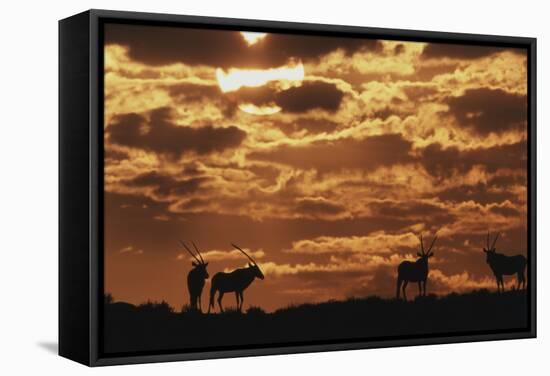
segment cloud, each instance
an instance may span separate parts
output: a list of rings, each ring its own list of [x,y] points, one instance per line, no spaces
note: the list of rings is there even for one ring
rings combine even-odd
[[[500,202],[507,200],[513,200],[516,196],[514,193],[507,190],[495,190],[491,185],[480,182],[472,185],[460,185],[448,188],[441,191],[436,194],[440,200],[456,203],[467,201],[473,201],[484,205],[489,203]]]
[[[393,254],[389,255],[367,254],[357,254],[358,257],[344,258],[336,256],[330,256],[328,262],[286,263],[270,262],[263,262],[261,266],[265,274],[269,274],[277,277],[286,276],[295,276],[310,286],[317,284],[325,288],[327,287],[325,283],[328,278],[335,283],[340,280],[345,285],[350,279],[354,279],[358,277],[363,278],[373,272],[381,268],[396,268],[398,264],[406,259],[411,259],[412,255],[405,255]]]
[[[315,218],[319,217],[324,218],[334,216],[336,216],[345,212],[345,208],[341,205],[331,202],[323,198],[301,198],[297,200],[295,209],[296,213],[302,216],[307,217]]]
[[[244,64],[247,60],[247,45],[239,32],[179,27],[133,25],[117,24],[105,24],[104,36],[106,45],[117,44],[129,47],[129,56],[134,60],[153,66],[183,63],[191,65],[232,66],[238,66]]]
[[[200,252],[205,262],[212,262],[221,261],[234,260],[249,261],[240,251],[236,250],[227,251],[219,250],[208,250],[210,251]],[[246,249],[244,250],[255,260],[261,259],[266,256],[264,250],[252,251]],[[184,260],[186,259],[193,260],[191,256],[186,252],[185,253],[181,253],[176,256],[176,260]]]
[[[446,209],[428,202],[414,201],[395,201],[385,200],[383,201],[376,201],[369,203],[369,208],[373,211],[376,216],[395,217],[414,219],[421,221],[430,218],[438,217],[441,221],[443,216],[453,218],[449,214]]]
[[[410,232],[405,232],[397,234],[389,234],[382,231],[378,231],[365,236],[359,236],[337,237],[323,236],[311,239],[306,239],[293,242],[292,247],[284,252],[295,254],[331,254],[350,253],[373,254],[390,254],[398,250],[409,249],[418,247],[419,241],[416,235]]]
[[[275,84],[269,84],[258,87],[243,87],[233,92],[227,94],[227,97],[242,103],[250,103],[256,106],[274,105],[280,107],[285,113],[301,113],[316,109],[324,110],[328,112],[336,112],[339,108],[345,94],[335,84],[318,81],[307,81],[298,86],[292,87],[282,90]]]
[[[278,277],[289,275],[306,275],[309,277],[314,273],[318,273],[323,274],[326,279],[326,274],[342,273],[359,272],[366,270],[366,264],[354,263],[343,264],[341,263],[334,263],[324,264],[312,262],[304,264],[300,263],[293,264],[287,263],[276,263],[271,261],[262,263],[260,267],[261,267],[265,275],[272,275]]]
[[[500,204],[490,206],[489,210],[494,213],[498,215],[500,215],[504,217],[509,217],[516,218],[521,214],[519,210],[509,201],[505,201]]]
[[[343,98],[344,93],[339,90],[336,85],[322,82],[307,82],[300,86],[288,89],[277,94],[275,98],[275,103],[282,108],[284,112],[299,113],[314,109],[321,109],[331,112],[335,112],[339,108]]]
[[[256,179],[259,179],[259,183],[263,186],[271,186],[276,184],[281,172],[279,169],[271,165],[250,164],[247,169],[254,174]]]
[[[105,235],[106,253],[115,253],[131,244],[136,249],[141,249],[148,254],[158,254],[174,248],[175,241],[181,234],[181,222],[177,221],[167,208],[168,204],[141,194],[122,194],[106,191],[104,196],[106,208],[105,223]],[[157,220],[158,217],[168,217],[168,221]]]
[[[449,106],[449,113],[453,115],[461,126],[470,130],[480,135],[485,136],[491,133],[497,133],[514,129],[524,129],[527,119],[527,96],[509,93],[499,89],[494,89],[480,88],[466,90],[463,95],[449,98],[447,102]]]
[[[382,44],[379,40],[360,38],[349,38],[320,36],[287,34],[279,33],[270,33],[263,40],[253,46],[256,54],[264,57],[266,60],[276,62],[279,66],[290,58],[300,59],[306,61],[316,60],[329,53],[338,50],[343,50],[347,57],[358,51],[382,51]]]
[[[376,51],[381,49],[381,42],[376,40],[355,38],[345,38],[271,33],[250,47],[238,31],[204,29],[180,27],[167,27],[115,24],[105,24],[105,44],[109,45],[116,44],[129,47],[129,54],[132,59],[153,66],[183,63],[190,65],[208,65],[217,67],[264,68],[280,66],[292,59],[305,60],[317,60],[322,56],[339,49],[343,50],[348,55],[361,50],[367,50]]]
[[[159,153],[174,158],[180,157],[185,153],[193,152],[200,155],[219,152],[239,146],[246,137],[246,133],[237,127],[233,126],[216,128],[210,125],[197,128],[179,125],[172,122],[169,108],[160,108],[151,112],[149,119],[141,115],[133,113],[116,116],[107,129],[109,139],[112,143]]]
[[[508,49],[499,47],[485,46],[481,46],[458,44],[430,43],[424,49],[421,56],[427,59],[438,59],[445,58],[469,60],[485,57],[507,50],[513,51],[513,49]]]
[[[166,88],[171,96],[180,101],[191,102],[201,102],[206,100],[210,101],[215,100],[219,100],[223,98],[223,94],[218,85],[202,85],[191,83],[179,83],[177,84],[167,85]]]
[[[212,179],[209,177],[195,177],[187,179],[179,180],[176,179],[171,176],[161,174],[155,171],[144,173],[123,182],[127,187],[137,187],[141,188],[146,187],[153,188],[154,194],[161,197],[170,196],[177,196],[184,195],[198,191],[200,189],[204,189],[203,184]]]
[[[521,185],[525,186],[527,184],[527,180],[526,171],[522,170],[516,170],[520,174],[506,174],[496,175],[490,178],[487,184],[493,187],[500,189],[505,189],[512,186],[517,185]]]
[[[164,85],[163,88],[173,101],[172,107],[184,107],[188,110],[184,113],[195,121],[204,122],[207,117],[221,120],[228,119],[233,117],[238,108],[238,104],[234,97],[223,93],[217,84],[201,84],[185,82],[180,82]]]
[[[527,165],[527,145],[525,141],[510,144],[498,145],[486,148],[478,148],[467,150],[460,150],[456,147],[452,147],[444,148],[440,143],[434,143],[429,145],[420,151],[420,161],[428,173],[436,178],[445,179],[449,178],[456,174],[464,174],[471,170],[474,166],[480,166],[489,172],[495,172],[500,169],[525,169]]]
[[[381,266],[373,270],[371,274],[363,278],[359,278],[354,281],[354,283],[350,283],[345,292],[345,297],[365,297],[372,296],[395,297],[396,287],[396,270],[395,266]]]
[[[405,94],[409,101],[418,102],[423,102],[431,100],[439,94],[438,86],[431,84],[407,84],[409,85],[404,85],[401,89]]]
[[[467,270],[460,273],[450,274],[446,274],[439,269],[434,269],[432,268],[429,273],[429,284],[438,294],[447,294],[453,292],[464,292],[470,290],[489,288],[495,285],[494,279],[488,276],[476,279]]]
[[[354,168],[370,171],[382,166],[412,162],[414,158],[410,155],[411,143],[398,134],[387,134],[378,136],[373,136],[358,140],[349,138],[332,141],[320,141],[302,146],[293,146],[283,145],[273,150],[252,152],[247,156],[251,159],[274,162],[304,169],[314,169],[323,172]]]
[[[289,122],[278,122],[273,124],[281,129],[286,135],[292,135],[298,133],[305,132],[312,135],[324,133],[330,134],[338,128],[339,123],[326,118],[300,117]]]
[[[128,154],[125,152],[113,149],[114,148],[105,148],[104,155],[104,159],[106,164],[115,163],[117,163],[124,160],[128,158]]]

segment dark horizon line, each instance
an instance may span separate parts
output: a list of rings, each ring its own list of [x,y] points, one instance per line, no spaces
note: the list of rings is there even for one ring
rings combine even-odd
[[[492,290],[488,288],[476,288],[460,292],[455,291],[442,294],[434,293],[430,293],[425,296],[415,296],[408,300],[399,299],[395,297],[386,297],[378,295],[356,296],[352,296],[342,299],[330,299],[316,302],[290,303],[270,311],[266,311],[260,305],[250,305],[244,313],[250,309],[259,309],[267,313],[271,313],[308,306],[317,306],[325,304],[332,304],[345,303],[355,301],[378,300],[388,302],[403,301],[403,303],[414,303],[419,300],[441,299],[453,296],[465,296],[479,294],[493,295],[498,296],[519,293],[526,293],[529,289],[517,289],[514,285],[511,289],[500,292]],[[172,313],[183,313],[193,310],[188,304],[183,304],[179,311],[166,300],[147,300],[140,303],[136,304],[121,300],[115,300],[112,294],[108,292],[104,294],[104,305],[120,303],[130,305],[134,308],[138,309],[145,306],[150,305],[155,307],[164,306],[168,307]],[[236,311],[233,306],[229,306],[228,312]],[[218,314],[221,312],[215,312],[212,314]]]

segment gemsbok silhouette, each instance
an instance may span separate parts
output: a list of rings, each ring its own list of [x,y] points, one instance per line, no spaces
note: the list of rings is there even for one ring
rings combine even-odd
[[[255,278],[264,279],[264,275],[255,261],[248,254],[235,244],[230,244],[235,248],[244,254],[250,261],[247,268],[239,268],[229,273],[221,272],[215,274],[212,279],[211,286],[208,313],[210,313],[210,308],[214,308],[214,301],[216,292],[219,292],[217,301],[221,312],[224,312],[222,304],[222,300],[225,293],[235,292],[237,304],[237,309],[241,312],[244,299],[243,294],[244,290],[253,282]]]
[[[403,297],[405,301],[407,300],[406,293],[406,288],[409,282],[418,282],[419,296],[426,296],[426,286],[428,275],[428,259],[433,256],[432,248],[437,238],[437,235],[435,235],[427,251],[425,251],[423,241],[422,234],[419,236],[421,251],[417,253],[418,259],[414,262],[408,261],[404,261],[399,264],[398,270],[396,298],[400,299],[400,291],[402,287]]]
[[[192,242],[198,256],[198,257],[192,252],[184,242],[180,240],[180,242],[183,246],[191,255],[196,260],[191,262],[193,267],[189,272],[187,278],[187,282],[190,300],[190,307],[199,311],[202,312],[201,296],[205,284],[205,280],[209,278],[209,275],[207,271],[208,262],[205,262],[200,252],[194,242]]]
[[[517,290],[526,288],[525,270],[527,263],[527,259],[522,255],[507,256],[503,254],[496,253],[495,245],[500,233],[498,233],[490,246],[489,247],[490,239],[490,232],[487,235],[486,248],[482,248],[486,256],[486,261],[489,265],[495,277],[497,284],[497,291],[499,292],[504,291],[504,283],[503,276],[517,274]]]

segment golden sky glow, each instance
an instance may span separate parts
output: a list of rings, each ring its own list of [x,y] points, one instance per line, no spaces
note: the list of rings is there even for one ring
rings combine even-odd
[[[253,32],[241,32],[242,35],[246,42],[250,45],[252,45],[256,43],[260,40],[266,37],[267,33]]]
[[[281,111],[281,108],[275,105],[273,106],[257,106],[253,104],[249,103],[244,103],[239,105],[239,109],[246,113],[258,115],[272,115]]]
[[[229,244],[234,241],[254,255],[267,277],[249,288],[245,302],[270,310],[287,304],[372,295],[393,296],[396,266],[405,259],[414,259],[418,248],[417,234],[438,232],[439,238],[431,264],[429,292],[442,293],[494,286],[481,249],[487,230],[503,232],[496,248],[506,254],[526,253],[527,240],[526,227],[527,203],[526,180],[527,71],[525,51],[501,48],[272,34],[112,25],[105,29],[105,286],[117,299],[137,303],[147,300],[166,300],[178,309],[188,301],[185,279],[192,260],[178,248],[177,240],[195,241],[209,261],[210,274],[239,267],[247,263]]]

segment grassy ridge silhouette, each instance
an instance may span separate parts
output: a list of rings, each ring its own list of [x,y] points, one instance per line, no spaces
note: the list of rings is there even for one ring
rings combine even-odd
[[[377,297],[353,298],[343,301],[331,301],[322,303],[291,306],[266,314],[260,307],[251,307],[244,314],[234,310],[207,315],[192,309],[183,309],[178,313],[166,302],[148,302],[137,306],[105,298],[104,331],[104,352],[108,354],[119,354],[128,352],[173,350],[186,351],[200,350],[207,348],[218,349],[236,346],[289,344],[319,341],[382,339],[399,336],[453,334],[527,328],[528,322],[527,295],[525,291],[511,291],[498,294],[483,289],[468,293],[440,296],[430,295],[408,302],[392,299],[384,299]]]

